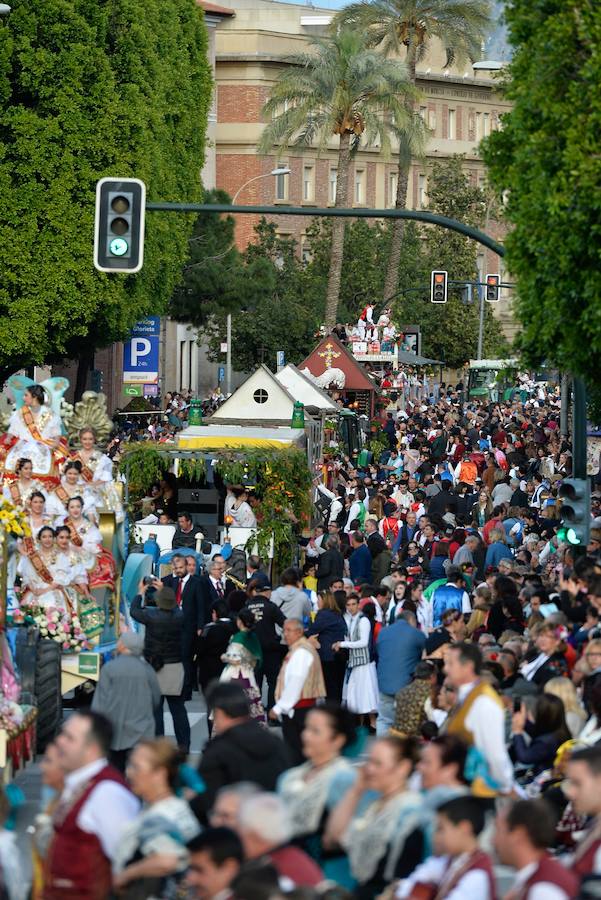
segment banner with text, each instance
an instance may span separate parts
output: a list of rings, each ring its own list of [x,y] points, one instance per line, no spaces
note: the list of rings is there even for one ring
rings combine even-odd
[[[123,381],[127,384],[154,384],[158,383],[159,365],[160,316],[150,316],[137,323],[132,329],[130,338],[124,345]]]

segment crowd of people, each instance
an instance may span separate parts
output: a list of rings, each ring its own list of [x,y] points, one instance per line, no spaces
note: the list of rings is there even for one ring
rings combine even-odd
[[[145,633],[122,633],[114,660],[103,666],[91,710],[71,714],[44,758],[44,781],[53,793],[36,826],[38,897],[184,897],[217,900],[290,897],[511,898],[542,900],[595,896],[601,882],[601,495],[593,491],[590,544],[579,548],[559,542],[559,485],[571,471],[570,446],[560,434],[556,399],[460,405],[444,393],[438,401],[388,413],[384,424],[391,448],[361,470],[341,458],[327,485],[318,479],[315,487],[324,521],[302,545],[303,566],[284,569],[274,586],[258,557],[248,557],[244,579],[229,579],[223,553],[215,552],[201,574],[191,545],[181,544],[171,561],[172,575],[142,580],[130,610]],[[196,767],[185,763],[192,746],[187,703],[198,687],[206,699],[210,736]],[[163,738],[165,701],[172,715],[176,742]]]

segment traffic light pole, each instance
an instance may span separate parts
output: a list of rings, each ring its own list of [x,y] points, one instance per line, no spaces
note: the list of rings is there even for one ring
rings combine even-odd
[[[587,439],[586,416],[586,390],[584,382],[581,378],[574,377],[573,382],[573,419],[572,426],[573,474],[575,478],[587,479]]]

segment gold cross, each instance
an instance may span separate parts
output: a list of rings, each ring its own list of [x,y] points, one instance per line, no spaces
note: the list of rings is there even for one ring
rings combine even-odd
[[[325,351],[317,353],[320,357],[325,358],[325,365],[326,369],[332,367],[332,359],[336,359],[341,355],[340,352],[335,351],[334,346],[329,341],[325,346]]]

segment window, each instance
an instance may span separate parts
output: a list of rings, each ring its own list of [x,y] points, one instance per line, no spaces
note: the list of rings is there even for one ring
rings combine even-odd
[[[364,170],[356,170],[355,175],[355,187],[354,200],[355,204],[364,204],[365,200],[364,180],[365,174]]]
[[[427,120],[427,116],[428,110],[426,106],[420,106],[419,110],[419,114],[422,119],[425,123]]]
[[[456,140],[456,113],[455,109],[448,109],[448,140]]]
[[[275,177],[276,182],[275,189],[275,199],[279,201],[288,199],[288,176],[284,174],[280,174]],[[281,161],[280,165],[283,169],[288,165]]]
[[[484,121],[483,128],[483,136],[488,136],[490,133],[490,114],[485,112],[483,116]]]
[[[254,401],[258,404],[264,404],[268,399],[268,392],[264,389],[258,389],[254,391],[253,396]]]
[[[389,189],[388,204],[390,207],[394,207],[396,203],[396,199],[398,182],[398,174],[395,172],[389,174]]]
[[[303,166],[303,201],[312,201],[314,198],[314,170],[313,166]]]
[[[333,167],[334,168],[330,168],[329,175],[329,192],[328,194],[330,203],[333,204],[336,202],[337,180],[337,168]]]
[[[424,208],[426,204],[427,178],[426,174],[419,174],[418,177],[418,204],[417,202],[418,209]]]
[[[431,131],[435,132],[437,124],[436,109],[430,109],[428,116],[428,125]]]
[[[482,137],[482,115],[480,112],[476,112],[475,117],[475,137],[477,141],[480,141]]]

